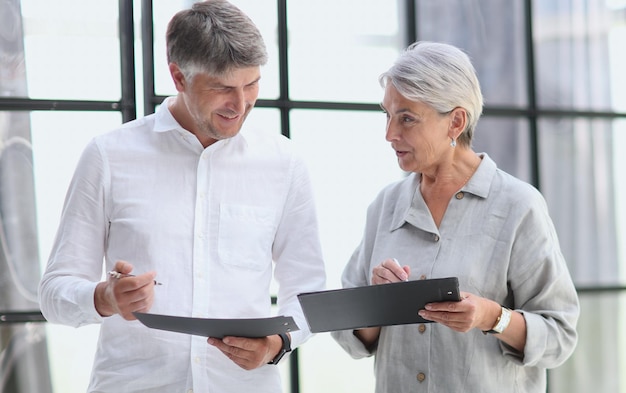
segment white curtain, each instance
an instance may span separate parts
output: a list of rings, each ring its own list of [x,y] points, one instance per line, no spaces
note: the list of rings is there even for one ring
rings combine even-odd
[[[30,144],[30,124],[28,112],[0,112],[0,314],[8,315],[15,312],[39,311],[36,295],[40,274],[36,224],[32,158],[32,150]],[[0,392],[12,393],[25,392],[51,392],[51,387],[44,327],[42,323],[4,323],[0,322]],[[24,52],[20,5],[18,0],[0,0],[0,92],[4,97],[26,97],[26,79],[24,63]]]

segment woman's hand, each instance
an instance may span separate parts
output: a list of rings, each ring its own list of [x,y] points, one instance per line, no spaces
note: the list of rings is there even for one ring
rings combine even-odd
[[[407,281],[410,275],[410,266],[401,266],[400,263],[395,259],[391,258],[384,261],[372,269],[372,273],[371,284],[376,285],[403,281]]]
[[[425,305],[425,310],[420,310],[419,314],[422,318],[439,323],[459,332],[466,332],[475,327],[480,327],[484,318],[481,315],[483,311],[481,307],[483,299],[466,292],[460,292],[461,302],[452,301],[429,303]],[[490,327],[483,330],[488,330]]]
[[[461,292],[461,301],[457,302],[442,302],[430,303],[425,305],[425,310],[420,310],[419,314],[422,318],[439,323],[459,332],[467,332],[474,328],[476,328],[484,332],[492,329],[501,313],[501,307],[497,302],[465,292]],[[511,311],[511,322],[502,333],[495,336],[523,354],[526,341],[526,323],[522,314],[516,311]]]

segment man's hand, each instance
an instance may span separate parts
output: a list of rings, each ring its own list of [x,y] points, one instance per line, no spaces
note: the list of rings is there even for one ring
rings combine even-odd
[[[261,338],[247,338],[227,336],[222,339],[212,338],[208,338],[208,343],[216,347],[237,365],[246,370],[251,370],[263,366],[272,360],[278,353],[282,347],[282,340],[278,334]]]
[[[95,306],[100,315],[105,316],[109,316],[115,314],[120,314],[125,320],[136,320],[132,312],[147,312],[152,306],[154,299],[154,284],[155,272],[149,272],[137,276],[116,278],[108,276],[107,281],[98,283],[94,296]],[[132,272],[133,266],[129,263],[122,261],[117,261],[114,270],[124,275]]]

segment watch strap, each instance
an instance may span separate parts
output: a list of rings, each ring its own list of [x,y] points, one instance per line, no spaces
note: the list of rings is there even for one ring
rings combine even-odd
[[[289,336],[285,333],[281,333],[277,334],[279,335],[282,341],[282,346],[278,353],[277,354],[268,364],[275,365],[277,365],[286,353],[291,351],[291,341]]]

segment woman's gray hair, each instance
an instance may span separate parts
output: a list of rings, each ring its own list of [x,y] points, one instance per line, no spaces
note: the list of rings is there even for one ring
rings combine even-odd
[[[448,44],[428,42],[416,42],[408,47],[395,62],[393,66],[379,77],[380,85],[385,87],[390,81],[402,96],[408,99],[428,104],[440,113],[444,114],[458,107],[465,109],[468,119],[467,126],[458,138],[458,142],[465,146],[471,146],[474,129],[482,113],[483,105],[483,98],[476,72],[467,54],[456,47]]]
[[[249,17],[238,8],[225,0],[210,0],[193,4],[191,8],[178,12],[171,20],[168,25],[166,34],[167,56],[168,63],[176,63],[182,71],[187,79],[199,72],[203,72],[213,75],[221,75],[235,68],[241,68],[265,65],[267,61],[267,51],[262,37],[258,29]]]

